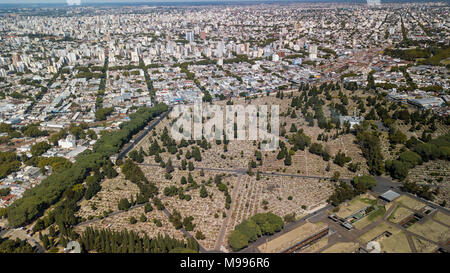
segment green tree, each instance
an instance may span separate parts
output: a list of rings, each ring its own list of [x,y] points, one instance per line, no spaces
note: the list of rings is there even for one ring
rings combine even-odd
[[[357,136],[356,136],[358,144],[360,145],[364,157],[366,158],[368,167],[369,167],[369,172],[374,175],[379,175],[383,173],[384,169],[383,154],[382,156],[381,149],[380,140],[376,133],[377,132],[368,132],[367,124],[363,124],[363,126],[357,126],[356,131]]]
[[[114,108],[112,107],[108,108],[98,108],[95,113],[95,116],[97,120],[101,121],[106,120],[107,116],[109,116],[114,110]]]
[[[153,211],[153,208],[151,204],[150,203],[146,203],[144,207],[144,212],[147,213]]]
[[[237,230],[233,230],[230,235],[228,239],[229,244],[233,251],[237,251],[248,246],[248,240],[246,236],[239,231]]]
[[[206,238],[202,232],[201,231],[197,231],[195,237],[197,240],[204,240]]]
[[[169,173],[173,172],[174,171],[174,167],[173,167],[171,159],[169,158],[167,163],[166,166],[166,172]]]
[[[6,196],[10,194],[9,193],[11,192],[11,189],[9,188],[3,188],[1,189],[0,190],[0,197]]]
[[[341,152],[341,150],[339,150],[339,151],[336,155],[333,161],[336,164],[342,167],[347,163],[351,161],[351,158],[346,156],[345,153]]]
[[[74,136],[75,136],[76,139],[84,139],[86,135],[85,134],[83,128],[80,126],[75,125],[77,124],[71,124],[69,128],[69,133]]]
[[[402,144],[406,142],[407,138],[408,137],[399,130],[391,130],[391,131],[389,134],[389,139],[390,143],[395,144]]]
[[[290,132],[293,133],[297,132],[297,129],[294,123],[292,123],[290,128]]]
[[[359,194],[364,193],[369,189],[371,189],[376,186],[376,181],[374,177],[372,176],[367,175],[363,175],[361,176],[357,176],[353,178],[352,183],[353,186],[358,193]]]
[[[39,156],[43,154],[52,147],[48,143],[44,141],[43,142],[39,142],[32,146],[31,147],[30,151],[33,156]]]
[[[422,159],[420,155],[412,151],[408,151],[410,150],[404,152],[399,155],[399,160],[403,162],[408,163],[413,167],[417,165],[423,164],[422,163]]]
[[[393,178],[401,180],[405,179],[407,176],[411,165],[408,163],[396,160],[386,160],[385,165],[386,170],[389,171],[390,174]]]
[[[200,192],[200,197],[202,198],[206,198],[208,195],[208,193],[204,185],[202,185]]]
[[[194,220],[193,216],[188,216],[190,217],[185,217],[183,220],[183,225],[186,231],[191,231],[195,228],[195,224],[192,223],[193,219]]]
[[[340,172],[336,171],[335,171],[332,176],[331,179],[333,181],[338,181],[340,177]]]
[[[127,198],[123,198],[119,200],[118,207],[119,210],[128,210],[131,206],[131,205]]]
[[[147,221],[147,217],[143,214],[141,214],[140,218],[140,222],[146,222]]]
[[[295,212],[288,214],[284,216],[284,221],[287,222],[295,222],[296,218],[295,216]]]
[[[292,159],[290,153],[287,153],[287,154],[284,161],[285,166],[289,166],[292,165]]]

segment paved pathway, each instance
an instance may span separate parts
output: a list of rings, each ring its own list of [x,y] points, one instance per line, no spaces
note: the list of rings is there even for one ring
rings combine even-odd
[[[263,172],[260,172],[261,175],[274,176],[293,177],[302,178],[323,179],[327,180],[331,180],[331,177],[318,176],[310,175],[292,174],[288,173]],[[235,168],[236,169],[219,168],[197,167],[197,169],[200,169],[212,171],[225,172],[234,173],[240,175],[245,174],[247,173],[247,169]],[[159,164],[149,163],[141,163],[137,165],[146,166],[160,167],[160,165]],[[350,182],[352,180],[348,178],[341,178],[340,181],[346,182]],[[180,166],[178,166],[174,165],[174,167],[180,168]]]

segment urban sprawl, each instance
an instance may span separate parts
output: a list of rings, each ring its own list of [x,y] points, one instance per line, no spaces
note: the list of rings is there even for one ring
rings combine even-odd
[[[444,2],[396,4],[309,3],[184,6],[107,5],[40,8],[0,8],[0,252],[246,252],[448,252],[450,235],[450,87],[449,4]],[[168,114],[177,104],[196,105],[280,105],[280,144],[276,151],[261,151],[261,140],[174,140],[170,129],[176,120]],[[6,242],[17,239],[14,247]]]

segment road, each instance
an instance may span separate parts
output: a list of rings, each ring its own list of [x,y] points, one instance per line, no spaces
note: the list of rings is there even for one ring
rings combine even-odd
[[[380,176],[375,176],[376,184],[377,185],[373,188],[372,189],[373,192],[379,193],[383,193],[391,189],[396,191],[400,191],[400,188],[401,184],[397,182],[395,182],[386,177]]]
[[[119,214],[124,213],[130,210],[135,209],[146,205],[144,204],[146,203],[142,204],[135,205],[131,207],[127,210],[121,210],[113,212],[107,215],[105,218],[107,217],[111,217]],[[97,218],[93,218],[95,219],[88,220],[83,222],[76,225],[75,226],[75,227],[79,227],[87,225],[104,219],[104,218],[101,219]]]
[[[260,172],[261,175],[272,176],[292,177],[301,178],[307,178],[318,179],[331,180],[331,177],[317,176],[308,175],[294,174],[285,173],[267,172]],[[236,168],[236,169],[217,168],[203,167],[196,167],[196,169],[221,172],[225,172],[234,173],[238,175],[242,175],[247,173],[247,169]],[[139,165],[143,166],[160,167],[160,165],[159,164],[147,163],[141,163],[137,165]],[[338,180],[344,182],[349,182],[352,180],[348,178],[342,178]],[[177,165],[174,165],[174,167],[181,169],[181,166]]]
[[[142,130],[133,137],[129,144],[125,145],[122,149],[118,154],[117,156],[117,160],[121,159],[137,145],[154,127],[170,113],[171,109],[170,107],[169,110],[163,113],[155,120],[151,121],[149,125],[148,125]]]

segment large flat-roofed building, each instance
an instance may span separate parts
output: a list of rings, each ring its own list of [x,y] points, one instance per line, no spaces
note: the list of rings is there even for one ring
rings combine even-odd
[[[389,190],[387,191],[381,195],[380,194],[379,198],[388,202],[390,202],[394,200],[400,196],[401,195],[391,190]]]
[[[440,106],[445,103],[444,102],[441,98],[435,97],[428,97],[430,98],[414,99],[409,99],[408,102],[409,104],[422,108],[430,108]]]
[[[409,99],[410,97],[410,96],[406,94],[402,94],[394,92],[392,92],[387,95],[387,97],[388,99],[396,101],[405,101]]]
[[[81,146],[77,146],[76,148],[71,151],[67,153],[65,157],[72,160],[75,160],[76,156],[78,155],[87,149],[87,147]]]

